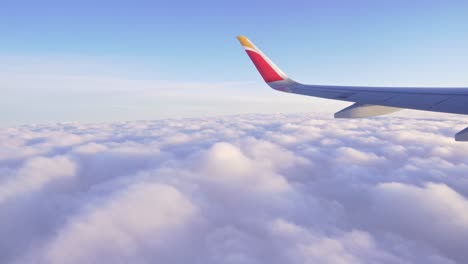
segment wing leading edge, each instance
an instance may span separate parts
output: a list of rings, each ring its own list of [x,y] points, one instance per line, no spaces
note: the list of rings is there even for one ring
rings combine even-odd
[[[354,102],[355,104],[340,111],[335,114],[335,118],[357,118],[377,116],[392,113],[401,109],[409,109],[438,112],[468,115],[468,88],[425,88],[403,87],[376,87],[354,86],[309,85],[299,83],[291,79],[282,71],[264,54],[250,41],[245,36],[239,36],[238,39],[259,72],[267,84],[272,88],[279,91],[342,101]],[[456,141],[468,141],[468,129],[457,134]]]

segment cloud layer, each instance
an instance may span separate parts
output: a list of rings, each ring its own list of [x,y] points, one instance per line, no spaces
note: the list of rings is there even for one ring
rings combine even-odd
[[[461,263],[468,258],[466,247],[468,240],[468,145],[453,142],[453,134],[464,127],[463,119],[413,119],[397,117],[360,120],[336,120],[316,115],[243,115],[217,118],[165,120],[102,124],[63,124],[26,126],[0,130],[0,263],[311,263]]]

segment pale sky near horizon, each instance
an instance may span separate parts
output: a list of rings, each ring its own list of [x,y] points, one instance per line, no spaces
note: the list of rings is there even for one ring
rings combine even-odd
[[[0,12],[0,31],[3,35],[0,50],[0,126],[34,123],[73,121],[92,122],[207,116],[247,113],[302,112],[320,112],[333,113],[348,104],[279,93],[271,90],[265,85],[235,39],[235,35],[246,35],[289,75],[296,80],[307,83],[357,85],[452,86],[468,86],[468,36],[466,32],[468,3],[463,1],[244,1],[222,2],[218,1],[22,1],[2,1]]]

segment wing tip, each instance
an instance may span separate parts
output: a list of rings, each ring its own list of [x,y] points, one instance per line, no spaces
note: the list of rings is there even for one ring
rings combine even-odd
[[[252,43],[246,36],[240,35],[238,36],[237,37],[237,38],[241,45],[245,48],[250,48],[256,50],[255,46]]]
[[[246,37],[242,35],[237,36],[237,38],[240,43],[243,47],[253,63],[266,83],[281,82],[281,81],[290,80],[268,57],[264,54]]]

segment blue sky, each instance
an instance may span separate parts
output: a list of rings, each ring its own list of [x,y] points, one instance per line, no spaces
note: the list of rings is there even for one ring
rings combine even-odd
[[[0,109],[0,125],[37,122],[76,121],[105,121],[230,114],[249,112],[286,112],[323,110],[330,113],[343,104],[308,98],[278,94],[265,86],[234,38],[237,34],[245,34],[293,78],[308,83],[363,85],[393,85],[468,86],[468,36],[466,32],[468,5],[466,1],[221,1],[16,1],[5,0],[0,9],[0,31],[3,35],[0,44],[0,59],[5,62],[0,68],[0,89],[3,93]]]

